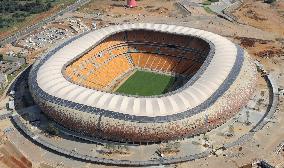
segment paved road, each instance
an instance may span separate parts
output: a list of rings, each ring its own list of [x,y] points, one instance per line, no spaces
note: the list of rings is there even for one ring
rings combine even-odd
[[[35,30],[41,27],[45,24],[53,20],[57,17],[64,14],[65,13],[76,10],[79,7],[89,2],[91,0],[77,0],[75,3],[69,6],[62,10],[61,10],[57,13],[41,21],[31,26],[27,27],[24,29],[10,36],[0,40],[0,46],[4,46],[3,45],[15,42],[17,39],[25,35],[30,33]]]

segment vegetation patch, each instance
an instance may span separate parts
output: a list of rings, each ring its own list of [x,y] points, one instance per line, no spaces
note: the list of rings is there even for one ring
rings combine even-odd
[[[53,7],[58,4],[69,4],[74,2],[76,0],[0,0],[0,29],[7,28],[14,26],[16,24],[20,23],[37,14],[39,14],[45,12],[49,10]]]
[[[215,13],[207,6],[203,6],[204,10],[208,13],[213,14]]]

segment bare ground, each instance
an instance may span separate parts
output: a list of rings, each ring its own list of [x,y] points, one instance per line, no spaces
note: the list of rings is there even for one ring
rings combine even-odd
[[[247,24],[265,31],[278,33],[279,35],[283,36],[284,34],[284,19],[282,14],[280,13],[284,11],[284,1],[278,1],[273,4],[269,4],[263,3],[263,1],[248,0],[244,2],[244,3],[238,10],[234,12],[234,14],[238,19],[239,23]]]

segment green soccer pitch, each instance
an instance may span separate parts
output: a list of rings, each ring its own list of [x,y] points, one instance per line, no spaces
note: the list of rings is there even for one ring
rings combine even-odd
[[[173,84],[175,80],[175,77],[167,75],[144,71],[137,71],[127,79],[115,92],[132,95],[147,96],[158,95],[162,94],[166,92],[168,88],[170,88]]]

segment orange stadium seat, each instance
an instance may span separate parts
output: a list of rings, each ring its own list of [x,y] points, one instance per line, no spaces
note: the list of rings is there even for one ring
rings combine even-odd
[[[179,58],[166,56],[162,56],[159,63],[158,62],[158,66],[155,68],[161,71],[164,71],[169,72],[175,67],[179,60]]]
[[[145,63],[144,68],[149,68],[150,70],[152,65],[155,61],[155,56],[156,58],[155,54],[147,53],[143,53],[143,54],[148,56],[148,58]]]
[[[135,66],[139,66],[140,57],[140,53],[131,53],[130,55],[132,59]]]
[[[164,70],[168,72],[173,72],[173,70],[177,65],[180,61],[180,58],[177,58],[173,57],[169,60],[169,64],[168,67],[164,66],[164,68],[168,68]]]
[[[146,64],[150,56],[149,55],[149,54],[144,53],[140,53],[139,66],[139,67],[143,68]]]
[[[161,58],[161,56],[156,54],[149,54],[149,56],[150,56],[147,64],[146,67],[151,69],[156,70],[156,68]]]

